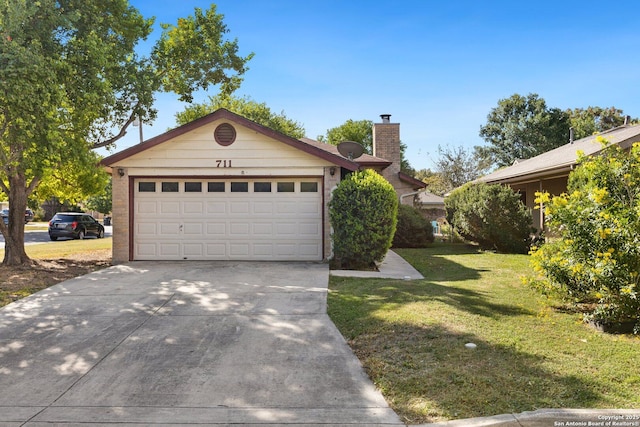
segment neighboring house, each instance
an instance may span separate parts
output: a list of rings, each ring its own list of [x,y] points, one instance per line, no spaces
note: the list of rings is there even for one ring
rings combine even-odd
[[[478,179],[478,181],[494,184],[496,183],[508,185],[515,191],[519,192],[524,203],[532,210],[533,224],[540,230],[544,229],[543,209],[535,209],[535,193],[545,191],[553,195],[558,195],[567,191],[568,174],[576,167],[579,150],[586,155],[594,155],[602,150],[604,146],[596,139],[600,136],[612,144],[617,144],[624,149],[628,149],[634,142],[640,141],[640,125],[631,125],[627,124],[601,133],[577,140],[532,158],[515,162],[512,166],[504,168]]]
[[[432,222],[436,221],[441,225],[445,223],[446,219],[446,212],[444,200],[445,198],[426,191],[422,191],[417,194],[413,205],[420,210],[425,219]]]
[[[377,145],[376,156],[365,155],[353,160],[341,156],[334,146],[306,139],[298,140],[272,130],[224,109],[220,109],[206,116],[105,158],[101,163],[111,168],[113,177],[113,263],[137,260],[303,260],[321,261],[330,257],[331,248],[328,204],[332,190],[344,174],[362,168],[372,168],[379,171],[389,179],[400,196],[424,187],[423,183],[399,172],[399,125],[388,123],[388,117],[374,127],[374,139]]]

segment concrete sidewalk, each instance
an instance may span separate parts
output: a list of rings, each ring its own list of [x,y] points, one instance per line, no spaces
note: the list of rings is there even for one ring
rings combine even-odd
[[[389,250],[383,261],[378,267],[378,271],[337,270],[331,270],[330,274],[334,276],[349,277],[376,278],[383,278],[409,280],[413,280],[424,279],[423,275],[419,272],[410,264],[401,257],[391,250]]]
[[[326,314],[328,271],[327,264],[299,263],[181,262],[137,262],[106,269],[57,285],[0,309],[0,426],[75,425],[227,425],[232,424],[293,425],[403,425],[368,378],[361,365]]]

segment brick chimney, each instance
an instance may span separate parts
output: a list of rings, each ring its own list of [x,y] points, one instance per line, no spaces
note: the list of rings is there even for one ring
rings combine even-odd
[[[392,164],[380,173],[397,189],[401,184],[398,175],[401,169],[400,132],[399,123],[390,123],[390,114],[381,114],[382,123],[374,123],[373,128],[373,156],[390,161]]]

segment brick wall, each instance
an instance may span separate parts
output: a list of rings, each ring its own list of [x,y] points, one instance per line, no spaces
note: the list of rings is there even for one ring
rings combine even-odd
[[[332,242],[331,235],[332,233],[329,215],[329,209],[328,204],[331,199],[331,196],[333,191],[339,183],[341,172],[340,167],[334,167],[335,174],[332,177],[331,172],[331,167],[324,167],[324,203],[323,210],[324,242],[324,256],[326,261],[331,258],[333,254],[332,249]]]
[[[125,175],[121,177],[118,173],[116,168],[114,168],[113,175],[113,192],[112,217],[113,232],[112,259],[113,265],[130,261],[129,260],[129,177],[126,169],[124,169]]]
[[[412,186],[400,180],[397,174],[401,171],[400,130],[400,125],[397,123],[375,123],[373,126],[373,155],[389,161],[393,163],[381,172],[382,176],[393,185],[399,198],[403,195],[415,191]],[[410,196],[401,201],[405,204],[413,204],[413,200]]]

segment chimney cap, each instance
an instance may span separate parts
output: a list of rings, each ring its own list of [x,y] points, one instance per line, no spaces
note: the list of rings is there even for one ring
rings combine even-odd
[[[380,116],[382,120],[382,123],[390,123],[390,120],[391,114],[381,114]]]

